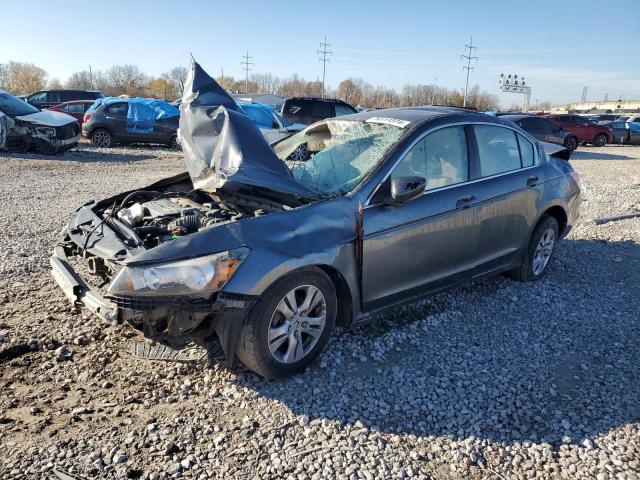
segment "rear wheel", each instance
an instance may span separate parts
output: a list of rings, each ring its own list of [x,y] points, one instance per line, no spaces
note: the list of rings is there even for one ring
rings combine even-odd
[[[327,344],[335,323],[337,308],[336,294],[332,282],[322,270],[314,267],[308,267],[295,272],[278,281],[263,294],[252,310],[243,328],[236,352],[240,360],[246,367],[267,378],[281,378],[302,372],[320,353]]]
[[[510,272],[512,277],[521,281],[532,281],[541,278],[545,272],[553,256],[559,233],[559,229],[557,219],[545,214],[535,228],[524,256],[522,264],[517,268]]]
[[[593,145],[598,147],[602,147],[606,145],[608,142],[607,134],[601,133],[594,138]]]
[[[98,129],[93,132],[91,136],[91,140],[92,144],[98,147],[105,148],[110,147],[113,142],[113,138],[110,132],[105,129]]]
[[[181,150],[181,146],[178,142],[177,140],[177,136],[173,136],[170,140],[168,146],[172,149],[177,150]]]
[[[573,151],[577,149],[578,145],[578,140],[576,136],[570,135],[572,136],[567,137],[564,142],[564,145],[568,150]]]

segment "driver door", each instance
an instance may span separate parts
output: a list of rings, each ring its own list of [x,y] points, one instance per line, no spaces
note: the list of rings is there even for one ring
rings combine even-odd
[[[469,160],[465,127],[453,126],[436,130],[420,140],[410,149],[392,172],[390,177],[419,176],[426,179],[426,188],[424,194],[405,203],[390,206],[377,203],[375,194],[370,204],[363,211],[363,248],[362,291],[364,311],[369,311],[385,305],[419,296],[425,293],[454,283],[461,274],[472,267],[479,233],[480,209],[476,204],[478,200],[471,195]]]

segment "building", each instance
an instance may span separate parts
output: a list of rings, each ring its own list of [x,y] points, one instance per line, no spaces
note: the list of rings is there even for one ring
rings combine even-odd
[[[552,113],[592,113],[596,114],[603,113],[640,113],[640,100],[621,100],[605,101],[592,101],[578,102],[555,106],[551,110]]]
[[[262,104],[270,106],[278,110],[284,101],[284,98],[273,94],[254,93],[252,94],[231,94],[237,100],[253,102]]]

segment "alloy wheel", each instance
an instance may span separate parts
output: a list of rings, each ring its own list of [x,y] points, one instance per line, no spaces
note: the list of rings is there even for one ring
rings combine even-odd
[[[304,143],[300,145],[290,154],[289,159],[295,161],[302,161],[306,160],[308,156],[308,152],[307,145]]]
[[[326,321],[327,309],[326,301],[321,291],[312,285],[301,285],[290,291],[281,299],[272,315],[267,333],[269,350],[274,359],[282,363],[294,363],[303,359],[313,350],[324,330]]]
[[[544,232],[539,241],[533,256],[533,274],[538,277],[544,270],[548,264],[553,252],[554,244],[555,246],[556,234],[553,228],[549,228]]]
[[[111,140],[110,136],[107,132],[103,131],[98,131],[93,134],[92,139],[93,143],[100,147],[106,147],[110,146],[111,142]]]

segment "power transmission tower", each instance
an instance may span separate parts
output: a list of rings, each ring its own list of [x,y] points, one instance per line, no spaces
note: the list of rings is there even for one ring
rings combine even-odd
[[[463,100],[463,106],[466,106],[466,101],[467,97],[469,76],[470,71],[474,69],[471,65],[471,61],[475,59],[477,63],[478,57],[473,55],[473,51],[477,49],[477,47],[473,45],[473,40],[471,36],[470,44],[465,44],[465,50],[469,49],[468,50],[468,54],[464,55],[461,55],[461,59],[467,59],[467,65],[463,65],[463,70],[466,70],[466,79],[465,90]]]
[[[325,84],[326,68],[326,64],[330,60],[326,57],[333,53],[327,49],[331,46],[327,42],[326,35],[324,38],[324,42],[321,42],[320,45],[321,49],[317,50],[317,54],[322,54],[322,57],[318,60],[323,63],[323,69],[322,92],[322,99],[325,95]]]
[[[254,63],[249,61],[253,58],[248,55],[248,49],[246,53],[247,54],[242,57],[243,61],[242,60],[241,65],[243,65],[243,69],[245,70],[245,94],[248,94],[248,79],[249,71],[251,70],[251,66],[255,64]]]
[[[582,95],[581,102],[584,103],[586,102],[587,92],[587,86],[584,86],[582,93]]]

